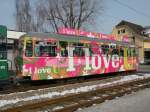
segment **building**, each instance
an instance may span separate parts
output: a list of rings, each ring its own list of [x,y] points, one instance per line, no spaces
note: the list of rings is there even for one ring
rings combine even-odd
[[[150,41],[149,40],[143,32],[144,31],[148,33],[147,29],[146,31],[145,28],[140,25],[139,25],[126,21],[122,20],[124,21],[122,21],[115,26],[112,31],[112,35],[113,35],[118,38],[120,38],[124,35],[128,36],[130,42],[134,43],[136,45],[137,49],[138,57],[139,57],[139,61],[140,63],[144,63],[144,58],[145,56],[144,55],[147,54],[147,52],[148,49],[150,52]],[[150,56],[149,56],[150,55],[148,51],[148,55],[145,57],[147,57],[148,56],[150,58]],[[149,33],[150,35],[150,32]]]
[[[149,37],[150,37],[150,26],[147,27],[146,26],[142,32],[144,36]]]
[[[8,44],[7,48],[8,52],[7,50],[7,59],[8,59],[10,63],[9,64],[9,69],[15,70],[16,69],[15,66],[14,62],[14,58],[16,54],[15,53],[15,49],[18,48],[18,41],[21,36],[27,33],[23,32],[20,32],[9,30],[7,32],[7,46]]]
[[[145,27],[143,31],[142,30],[142,34],[144,35],[144,62],[149,62],[150,64],[150,27]]]

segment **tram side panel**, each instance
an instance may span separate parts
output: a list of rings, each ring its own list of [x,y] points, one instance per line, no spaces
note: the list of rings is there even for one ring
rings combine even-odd
[[[28,55],[25,54],[23,57],[23,76],[31,76],[32,81],[33,80],[37,80],[56,79],[65,78],[81,76],[98,74],[102,74],[116,72],[123,71],[134,70],[136,61],[135,62],[134,57],[128,57],[126,48],[124,48],[124,57],[120,57],[119,55],[115,54],[111,55],[110,53],[109,55],[104,53],[105,52],[99,52],[101,51],[99,47],[93,47],[93,45],[91,49],[92,51],[92,55],[88,52],[90,52],[90,49],[88,48],[83,48],[84,53],[83,57],[82,55],[80,56],[74,55],[74,52],[75,48],[73,47],[68,46],[68,55],[66,56],[61,56],[60,54],[60,50],[56,50],[55,52],[57,52],[55,56],[50,56],[52,57],[46,56],[42,56],[42,55],[38,57],[33,56],[33,53],[35,53],[35,51],[33,51],[34,47],[32,48],[29,47],[34,46],[29,42],[30,45],[25,46],[28,47],[29,51]],[[33,52],[31,53],[30,54],[30,49]],[[27,53],[27,51],[23,51],[26,53]]]

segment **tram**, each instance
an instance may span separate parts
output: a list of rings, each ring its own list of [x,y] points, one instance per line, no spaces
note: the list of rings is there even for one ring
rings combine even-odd
[[[137,68],[137,58],[135,45],[129,42],[125,41],[119,41],[111,38],[112,36],[100,34],[100,33],[89,33],[81,32],[81,31],[65,29],[68,33],[60,32],[56,34],[52,33],[28,33],[20,37],[19,41],[18,54],[17,59],[19,71],[19,75],[23,77],[29,77],[33,80],[40,80],[59,79],[75,77],[91,75],[98,75],[117,72],[130,71],[135,71]]]

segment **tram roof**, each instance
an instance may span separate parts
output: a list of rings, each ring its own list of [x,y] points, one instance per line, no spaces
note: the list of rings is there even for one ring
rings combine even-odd
[[[92,42],[92,41],[101,42],[112,43],[124,45],[135,45],[132,43],[127,42],[119,41],[104,39],[96,38],[90,37],[92,38],[88,37],[82,36],[66,35],[53,33],[37,33],[37,32],[35,33],[31,32],[33,33],[28,33],[20,37],[23,38],[27,37],[30,38],[35,37],[41,39],[45,39],[52,38],[58,40],[72,42],[85,42],[83,41],[89,42],[87,41]]]

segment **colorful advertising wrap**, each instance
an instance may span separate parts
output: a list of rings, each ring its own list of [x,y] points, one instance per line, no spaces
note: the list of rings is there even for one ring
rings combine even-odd
[[[60,55],[61,53],[58,49],[57,56],[53,57],[47,57],[43,56],[37,57],[28,57],[24,55],[23,58],[23,75],[26,76],[31,76],[31,79],[34,80],[39,80],[54,79],[58,79],[65,78],[82,76],[98,74],[103,74],[117,72],[131,70],[135,70],[136,68],[136,57],[134,56],[128,56],[127,53],[128,49],[127,48],[123,48],[124,52],[123,56],[119,56],[119,54],[113,54],[108,52],[107,54],[103,52],[101,48],[99,47],[99,43],[97,42],[93,42],[91,41],[90,45],[92,46],[90,50],[88,47],[83,47],[83,52],[84,50],[85,55],[81,56],[73,56],[74,51],[76,48],[72,46],[68,46],[67,48],[68,52],[70,55],[64,57]],[[91,53],[92,51],[92,55]]]
[[[116,41],[120,41],[129,42],[129,40],[127,36],[125,35],[121,37],[122,38],[117,40],[113,35],[101,34],[103,33],[89,32],[80,30],[67,28],[59,28],[58,33],[58,34],[73,35],[78,36],[82,36],[92,38],[96,38],[108,40]]]

